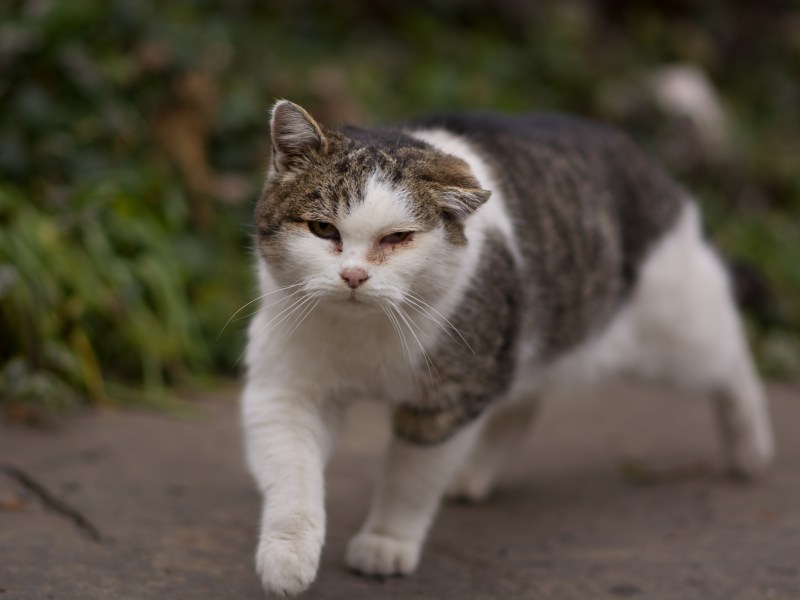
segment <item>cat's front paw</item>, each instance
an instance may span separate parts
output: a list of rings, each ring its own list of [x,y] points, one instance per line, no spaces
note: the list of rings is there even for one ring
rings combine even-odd
[[[283,597],[296,595],[306,590],[315,579],[318,568],[322,543],[311,536],[271,536],[267,535],[262,537],[259,543],[256,555],[256,570],[266,591],[272,594]]]
[[[349,568],[366,575],[378,575],[382,576],[405,575],[414,571],[418,564],[420,556],[420,544],[412,541],[401,540],[388,536],[365,532],[361,532],[352,538],[348,545],[346,555],[346,562]]]

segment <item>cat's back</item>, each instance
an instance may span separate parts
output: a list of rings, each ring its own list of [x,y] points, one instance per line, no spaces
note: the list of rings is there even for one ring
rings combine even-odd
[[[532,196],[522,191],[545,192],[560,182],[583,180],[587,190],[559,190],[563,199],[605,187],[615,194],[619,206],[634,197],[649,193],[658,195],[649,204],[662,200],[662,204],[671,204],[678,188],[670,176],[625,134],[612,126],[582,118],[554,113],[528,113],[517,115],[473,111],[431,115],[414,120],[413,127],[445,130],[469,142],[492,167],[503,187],[521,192],[521,196]]]
[[[668,174],[622,132],[597,122],[555,114],[536,113],[513,116],[484,112],[469,112],[429,116],[415,121],[414,127],[443,130],[467,142],[492,171],[501,198],[514,223],[515,243],[524,257],[529,275],[539,288],[547,288],[546,301],[538,302],[542,294],[530,289],[529,298],[537,304],[538,319],[554,324],[546,347],[555,354],[583,338],[591,330],[609,319],[632,290],[646,255],[677,219],[687,196]]]

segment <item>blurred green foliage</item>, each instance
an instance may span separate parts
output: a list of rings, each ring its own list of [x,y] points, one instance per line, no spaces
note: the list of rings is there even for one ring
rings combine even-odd
[[[304,103],[323,122],[384,122],[434,110],[485,108],[510,111],[557,110],[616,122],[663,159],[703,201],[712,235],[727,256],[739,263],[748,289],[749,324],[763,367],[774,375],[800,372],[800,110],[800,12],[788,2],[583,2],[373,1],[230,1],[6,0],[0,12],[0,401],[28,401],[47,406],[134,397],[140,385],[145,395],[204,374],[233,372],[243,344],[242,320],[223,330],[227,318],[254,295],[249,273],[250,217],[267,154],[267,108],[277,96]],[[671,142],[677,127],[642,94],[651,73],[671,64],[693,64],[711,78],[729,118],[725,152],[711,156]]]

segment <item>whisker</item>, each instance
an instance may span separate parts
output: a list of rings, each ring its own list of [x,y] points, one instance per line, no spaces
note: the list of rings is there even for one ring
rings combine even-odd
[[[257,310],[252,313],[252,316],[256,314],[260,311],[271,307],[280,302],[283,302],[303,292],[303,289],[298,289],[284,297],[274,301],[266,305],[261,307]]]
[[[457,343],[461,343],[460,340],[455,337],[448,327],[446,327],[444,323],[438,319],[429,311],[428,311],[409,298],[406,298],[409,306],[422,316],[433,322],[436,325],[452,340]]]
[[[421,307],[434,313],[440,317],[459,337],[471,352],[474,356],[476,354],[474,350],[457,327],[445,316],[434,307],[429,304],[410,291],[406,291],[405,299],[418,303]]]
[[[417,376],[410,350],[397,318],[393,313],[393,308],[391,304],[387,305],[381,304],[382,308],[389,319],[400,340],[403,349],[408,361],[409,368],[414,378],[415,383],[417,383]]]
[[[301,286],[305,283],[305,280],[300,282],[279,288],[272,290],[271,291],[261,295],[243,305],[232,314],[223,326],[216,339],[219,340],[219,338],[230,323],[240,312],[248,306],[265,298],[273,294],[283,291]]]
[[[307,306],[310,303],[314,300],[314,296],[306,295],[297,303],[293,306],[291,311],[283,317],[270,328],[270,332],[276,330],[282,325],[287,324],[291,325]]]
[[[258,337],[265,330],[277,319],[289,311],[291,311],[301,303],[306,300],[307,296],[303,296],[299,298],[295,298],[289,306],[285,308],[275,315],[264,325],[254,337],[254,339]]]
[[[415,326],[417,323],[398,306],[395,306],[397,314],[403,321],[406,325],[419,346],[420,349],[428,370],[431,384],[434,382],[431,367],[436,373],[438,378],[439,374],[429,357],[422,343],[412,327],[412,322]]]
[[[296,310],[309,299],[309,296],[305,295],[300,298],[294,299],[290,305],[274,316],[253,336],[249,340],[245,348],[238,358],[235,364],[237,364],[246,353],[250,346],[254,342],[263,335],[265,331],[273,329],[279,325]],[[281,318],[274,326],[270,327],[275,320]]]
[[[252,312],[238,318],[237,320],[243,320],[252,317],[257,314],[263,310],[267,309],[281,302],[285,302],[298,294],[303,292],[303,289],[298,289],[284,297],[259,307],[259,308]]]
[[[310,296],[313,301],[312,303],[308,304],[300,311],[299,317],[295,318],[290,329],[283,338],[284,340],[288,340],[300,326],[310,315],[320,302],[321,299],[319,294],[314,294]]]
[[[388,308],[382,305],[384,311],[398,334],[398,336],[404,351],[407,356],[409,362],[409,366],[413,369],[413,364],[411,355],[408,347],[406,343],[405,336],[400,327],[399,323],[390,306]]]

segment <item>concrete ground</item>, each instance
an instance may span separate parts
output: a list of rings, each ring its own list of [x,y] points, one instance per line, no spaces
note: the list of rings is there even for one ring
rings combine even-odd
[[[342,559],[345,544],[365,512],[387,434],[384,416],[378,407],[365,407],[354,414],[329,471],[329,530],[318,580],[304,597],[338,599],[575,599],[632,598],[681,599],[800,599],[800,390],[773,385],[771,392],[779,445],[778,463],[765,479],[753,485],[732,482],[722,476],[709,404],[646,388],[617,386],[580,397],[559,399],[547,405],[525,449],[512,458],[496,495],[484,506],[445,505],[435,524],[418,573],[407,579],[368,580],[347,572]],[[129,411],[104,411],[59,420],[54,429],[35,430],[0,424],[0,600],[253,599],[263,598],[252,567],[259,499],[243,466],[234,393],[199,402],[197,414],[188,418]]]

